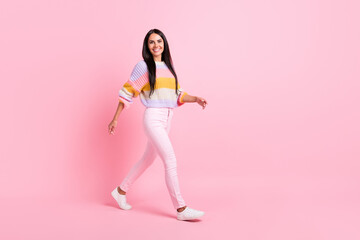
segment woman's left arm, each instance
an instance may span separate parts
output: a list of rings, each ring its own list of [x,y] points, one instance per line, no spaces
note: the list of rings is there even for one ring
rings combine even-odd
[[[185,102],[196,102],[205,109],[206,105],[207,105],[207,101],[203,98],[202,97],[192,96],[188,94],[185,94],[183,97],[182,101]]]

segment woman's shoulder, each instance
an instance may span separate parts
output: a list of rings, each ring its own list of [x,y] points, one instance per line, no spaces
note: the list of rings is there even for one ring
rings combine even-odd
[[[139,60],[141,61],[138,61],[134,67],[134,71],[135,70],[143,72],[146,72],[147,70],[147,65],[145,61],[143,60]]]
[[[131,74],[130,79],[131,81],[135,81],[141,77],[142,76],[146,74],[147,74],[147,66],[145,61],[143,60],[139,61],[138,61],[136,65],[134,67]]]

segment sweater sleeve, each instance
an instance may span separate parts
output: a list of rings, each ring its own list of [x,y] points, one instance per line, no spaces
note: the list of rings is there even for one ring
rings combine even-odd
[[[188,92],[184,92],[182,88],[181,88],[179,84],[178,92],[179,96],[178,94],[177,102],[178,106],[180,106],[184,104],[183,99],[183,98],[187,93]]]
[[[128,80],[119,91],[119,101],[123,102],[126,110],[133,102],[133,98],[138,96],[142,89],[146,84],[148,81],[148,74],[146,62],[142,60],[142,61],[138,62],[133,69],[129,79]]]

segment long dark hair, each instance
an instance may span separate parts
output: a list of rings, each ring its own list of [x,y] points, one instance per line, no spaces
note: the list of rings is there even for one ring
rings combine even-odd
[[[176,85],[175,90],[176,95],[178,95],[178,81],[177,76],[174,69],[170,52],[169,47],[169,45],[165,36],[160,30],[156,29],[151,29],[146,35],[144,39],[142,53],[143,58],[147,65],[150,87],[150,91],[149,98],[154,91],[156,78],[156,65],[153,56],[148,47],[148,42],[149,36],[153,33],[155,33],[159,35],[163,40],[164,44],[164,48],[161,56],[166,65],[171,72],[175,78]]]

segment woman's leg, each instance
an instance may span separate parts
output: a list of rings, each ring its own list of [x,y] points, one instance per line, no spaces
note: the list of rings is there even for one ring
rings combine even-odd
[[[120,185],[121,190],[127,192],[131,186],[138,178],[154,161],[157,155],[156,150],[150,141],[148,141],[145,152],[144,153],[142,157],[131,169],[125,178]]]
[[[153,144],[164,164],[165,170],[165,178],[167,187],[173,204],[176,209],[186,206],[185,202],[181,196],[177,173],[177,165],[176,158],[171,142],[169,138],[168,133],[170,129],[171,120],[173,113],[172,109],[164,108],[148,108],[144,117],[144,121],[145,131],[149,139]]]

